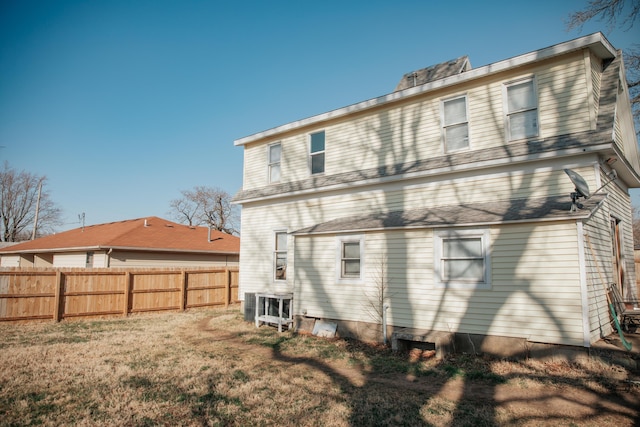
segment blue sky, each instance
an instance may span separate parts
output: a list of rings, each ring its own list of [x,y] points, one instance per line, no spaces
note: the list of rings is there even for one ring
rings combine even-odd
[[[579,31],[565,31],[569,13],[582,9],[587,2],[570,0],[506,1],[331,1],[160,1],[0,0],[0,147],[0,159],[16,169],[46,176],[51,199],[63,210],[63,230],[78,227],[78,214],[85,212],[87,225],[150,216],[168,217],[170,201],[194,186],[217,186],[234,195],[242,186],[242,149],[233,145],[234,140],[266,129],[389,93],[404,73],[468,54],[474,68],[601,30],[615,47],[625,49],[640,41],[640,22],[630,31],[610,30],[603,22],[590,22]],[[633,190],[634,204],[640,205],[640,192]]]

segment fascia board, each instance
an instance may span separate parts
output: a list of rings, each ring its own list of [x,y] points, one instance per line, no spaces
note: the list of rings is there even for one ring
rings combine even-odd
[[[160,248],[131,247],[121,247],[115,246],[110,248],[116,251],[124,251],[147,252],[168,252],[181,253],[208,254],[235,255],[239,255],[239,252],[227,251],[212,251],[204,250],[182,249]]]
[[[10,250],[0,251],[0,256],[10,254],[34,254],[51,253],[72,252],[93,251],[104,250],[108,250],[109,248],[98,246],[88,246],[86,247],[76,247],[54,248],[27,249],[17,250]]]
[[[110,250],[144,252],[164,252],[187,253],[210,254],[237,255],[240,252],[226,251],[211,251],[201,250],[181,249],[159,248],[131,247],[107,246],[96,246],[94,247],[79,247],[57,248],[51,248],[43,249],[4,251],[0,252],[0,256],[5,255],[32,254],[54,253],[55,254],[70,252],[99,251],[108,251]]]
[[[392,93],[300,120],[257,133],[234,141],[234,146],[240,146],[308,126],[388,104],[431,91],[487,76],[496,73],[533,63],[581,49],[588,48],[601,58],[612,58],[616,57],[616,51],[601,32],[593,34],[562,43],[480,67],[446,78],[415,87]]]

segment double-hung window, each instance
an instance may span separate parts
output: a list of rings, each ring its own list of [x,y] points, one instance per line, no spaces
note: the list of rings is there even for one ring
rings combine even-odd
[[[506,102],[507,112],[506,123],[509,141],[538,136],[538,107],[535,84],[533,79],[516,82],[506,86]]]
[[[275,235],[274,260],[274,280],[286,280],[287,260],[287,232],[276,232]]]
[[[338,254],[337,261],[338,281],[344,283],[359,283],[363,277],[363,265],[364,243],[364,239],[362,235],[354,236],[341,236],[337,238],[337,250]]]
[[[434,277],[436,285],[441,287],[489,289],[491,285],[490,277],[489,230],[459,230],[457,231],[437,231],[434,235]]]
[[[268,145],[268,165],[269,183],[280,182],[281,170],[281,144],[279,143]]]
[[[310,136],[310,164],[311,174],[320,174],[324,173],[325,167],[325,131],[313,133]]]
[[[445,148],[447,152],[451,152],[465,149],[469,147],[469,132],[467,114],[467,107],[466,96],[462,96],[456,98],[443,101],[442,105],[443,123],[443,131],[445,143]]]

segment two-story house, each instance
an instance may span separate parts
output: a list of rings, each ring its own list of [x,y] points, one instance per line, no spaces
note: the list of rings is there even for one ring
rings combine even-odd
[[[334,321],[341,335],[369,338],[405,328],[472,338],[481,344],[486,338],[514,339],[514,347],[529,342],[587,346],[613,332],[605,288],[615,282],[627,298],[636,298],[629,188],[640,188],[640,162],[621,54],[600,32],[474,69],[466,57],[404,75],[393,93],[283,125],[234,141],[244,149],[243,187],[234,200],[242,205],[240,293],[291,292],[294,316]],[[576,186],[571,178],[584,180],[592,196],[571,201]]]

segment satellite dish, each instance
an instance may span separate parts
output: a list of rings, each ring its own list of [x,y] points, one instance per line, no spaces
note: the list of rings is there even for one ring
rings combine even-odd
[[[590,192],[589,187],[585,179],[575,171],[568,169],[564,169],[564,171],[569,177],[573,184],[574,184],[576,193],[578,193],[578,197],[584,197],[585,199],[590,197]]]
[[[572,203],[571,212],[576,211],[580,207],[577,201],[580,197],[584,197],[585,200],[594,195],[600,191],[612,182],[617,179],[617,174],[615,170],[613,170],[608,174],[609,180],[605,183],[592,194],[591,194],[587,183],[583,177],[573,170],[568,169],[564,169],[564,171],[569,177],[575,187],[575,192],[571,192]]]

